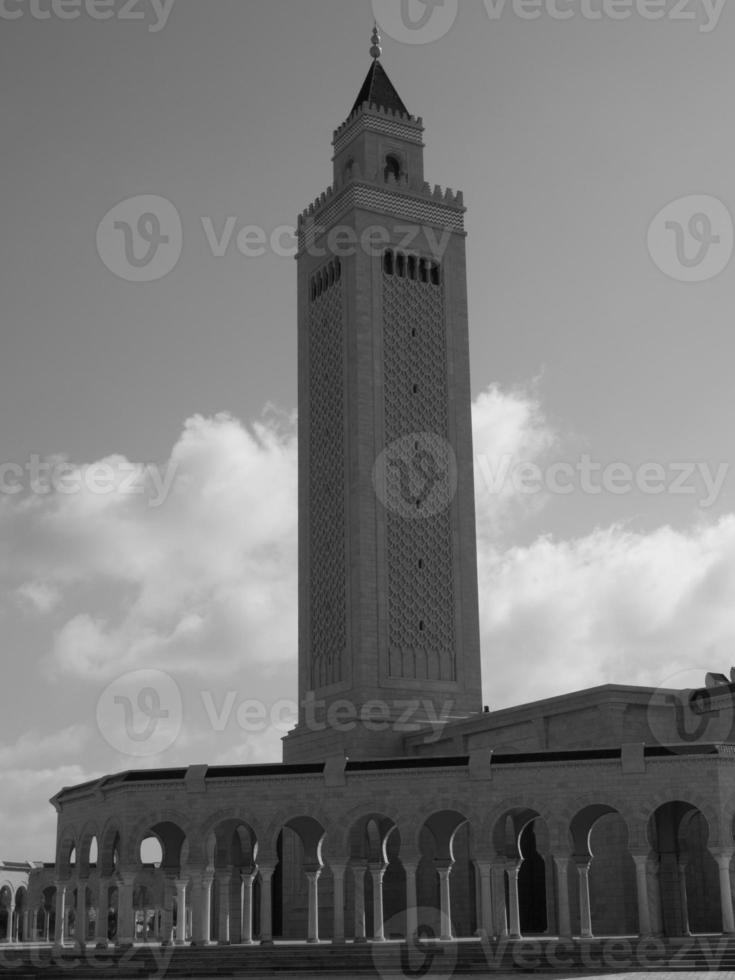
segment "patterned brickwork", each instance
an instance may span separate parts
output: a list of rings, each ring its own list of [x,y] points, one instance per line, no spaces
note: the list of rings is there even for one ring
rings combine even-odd
[[[309,355],[310,361],[309,395],[310,401],[310,467],[309,471],[310,511],[310,572],[311,658],[312,682],[314,689],[341,680],[346,638],[347,599],[346,595],[344,435],[343,342],[342,281],[338,280],[312,301],[310,313]]]
[[[388,633],[391,677],[449,680],[455,679],[453,557],[450,516],[447,508],[424,517],[417,502],[415,518],[406,516],[406,500],[396,497],[406,489],[400,480],[388,481],[387,517]],[[396,443],[406,447],[397,463],[409,471],[416,463],[409,455],[412,447],[419,451],[427,440],[426,433],[446,441],[448,429],[447,366],[443,288],[396,275],[384,275],[384,395],[386,447]],[[405,438],[415,433],[419,436],[415,445]]]
[[[356,112],[339,130],[335,131],[333,143],[335,154],[340,153],[350,142],[354,138],[356,131],[363,129],[421,145],[423,141],[422,137],[423,127],[420,120],[409,117],[397,116],[383,112],[374,112],[367,110]]]
[[[464,233],[464,208],[458,195],[450,191],[440,191],[437,187],[433,193],[427,183],[422,194],[409,193],[353,182],[335,194],[332,188],[308,211],[301,215],[298,228],[298,246],[300,251],[313,248],[316,241],[325,229],[331,228],[355,209],[360,209],[393,216],[405,220],[415,226],[425,225],[437,229],[447,229],[454,232]]]

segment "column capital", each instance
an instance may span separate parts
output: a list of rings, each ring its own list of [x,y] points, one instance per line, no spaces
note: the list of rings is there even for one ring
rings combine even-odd
[[[209,886],[213,883],[215,876],[214,870],[209,869],[202,871],[193,871],[190,876],[192,882],[201,886]]]
[[[718,848],[710,849],[710,852],[719,865],[724,866],[729,866],[733,856],[735,853],[735,849],[726,847],[722,848]]]
[[[329,867],[333,876],[336,877],[344,877],[347,869],[347,864],[342,862],[330,862]]]

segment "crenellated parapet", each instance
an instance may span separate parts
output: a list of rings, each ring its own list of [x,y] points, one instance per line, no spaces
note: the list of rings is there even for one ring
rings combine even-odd
[[[422,118],[408,115],[396,110],[365,102],[355,109],[343,124],[334,131],[333,144],[336,155],[353,139],[356,132],[361,129],[397,137],[423,147],[423,136],[424,128]]]
[[[298,228],[310,221],[323,216],[323,212],[339,198],[346,190],[360,186],[374,190],[377,188],[384,193],[405,196],[424,202],[429,201],[464,214],[465,209],[463,192],[431,184],[425,181],[419,186],[410,182],[407,178],[396,178],[391,176],[384,178],[382,174],[377,174],[370,178],[364,178],[359,167],[356,163],[349,176],[343,179],[339,178],[315,199],[298,217]]]

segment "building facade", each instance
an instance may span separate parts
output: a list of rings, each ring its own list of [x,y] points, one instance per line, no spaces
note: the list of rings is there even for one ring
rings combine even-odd
[[[283,764],[131,771],[62,790],[53,798],[59,825],[55,866],[30,874],[28,936],[41,941],[51,927],[55,942],[270,943],[279,938],[363,942],[426,934],[441,938],[604,935],[681,936],[694,932],[735,933],[732,899],[735,803],[733,688],[726,684],[694,693],[609,686],[493,713],[482,710],[474,514],[463,196],[425,182],[422,121],[410,115],[382,66],[377,35],[370,70],[348,119],[334,132],[333,185],[299,218],[298,291],[299,399],[299,721],[284,741]],[[141,847],[154,838],[161,860],[145,864]]]

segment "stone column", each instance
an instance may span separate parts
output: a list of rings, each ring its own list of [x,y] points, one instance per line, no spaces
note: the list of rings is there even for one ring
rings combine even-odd
[[[319,943],[319,913],[318,890],[318,881],[321,875],[321,868],[306,871],[308,900],[308,912],[307,941],[310,943]]]
[[[492,896],[492,866],[490,862],[475,860],[475,866],[479,883],[479,901],[477,911],[478,928],[488,937],[493,937],[495,933]]]
[[[54,941],[56,945],[63,946],[66,941],[66,908],[67,886],[65,882],[57,882],[56,887],[56,903],[55,934]]]
[[[592,938],[591,905],[589,887],[589,874],[590,862],[582,860],[577,862],[579,893],[580,925],[580,934],[582,938]]]
[[[499,863],[492,866],[493,894],[494,897],[493,906],[495,917],[495,929],[494,934],[499,937],[507,937],[508,933],[507,910],[506,906],[505,885],[505,870],[503,865]]]
[[[184,945],[187,940],[186,934],[187,912],[187,893],[188,879],[175,879],[177,908],[176,929],[176,934],[175,945]]]
[[[78,945],[85,947],[87,940],[88,914],[86,897],[87,885],[87,880],[83,879],[78,882],[77,889],[77,896],[75,926],[75,940]]]
[[[162,945],[168,945],[172,943],[173,939],[173,892],[175,889],[175,885],[171,878],[166,875],[163,885],[163,906],[161,912],[161,939]]]
[[[334,921],[332,942],[335,944],[343,944],[345,940],[344,899],[344,878],[346,867],[344,864],[330,864],[333,880],[334,914]]]
[[[230,917],[231,911],[230,906],[231,888],[232,876],[230,872],[217,872],[218,901],[219,906],[218,913],[218,943],[225,945],[230,945]]]
[[[260,941],[262,945],[273,945],[272,930],[272,878],[275,868],[271,866],[261,866],[259,870],[261,885]]]
[[[452,932],[451,909],[451,897],[449,879],[453,865],[451,863],[436,868],[439,876],[440,890],[440,939],[443,941],[451,941],[453,938]]]
[[[519,898],[518,893],[518,880],[520,864],[508,866],[507,870],[509,887],[508,893],[509,903],[509,930],[510,938],[516,939],[521,937],[520,926]]]
[[[683,860],[678,863],[678,874],[680,890],[681,906],[682,931],[685,936],[691,935],[689,923],[688,897],[687,892],[686,871],[688,862]]]
[[[357,944],[366,942],[365,905],[365,893],[364,884],[367,867],[365,863],[355,863],[353,866],[354,888],[354,940]]]
[[[417,932],[418,926],[417,890],[416,881],[417,864],[412,862],[403,862],[406,878],[406,937],[409,941]]]
[[[117,946],[125,946],[132,945],[135,938],[135,932],[133,906],[133,894],[135,875],[131,872],[122,872],[118,885],[118,905]]]
[[[252,903],[253,893],[253,886],[257,871],[247,872],[241,871],[241,943],[248,945],[253,943],[253,907]]]
[[[383,867],[371,867],[370,872],[372,880],[373,890],[373,940],[380,942],[385,941],[384,926],[383,885],[384,874],[386,869]]]
[[[727,935],[735,934],[735,917],[733,909],[733,900],[730,873],[730,866],[733,852],[728,849],[715,854],[719,870],[719,878],[723,928],[723,933]]]
[[[97,913],[95,924],[95,934],[94,939],[97,946],[106,946],[108,942],[108,922],[109,900],[109,881],[106,879],[100,879],[98,883]]]
[[[569,939],[572,935],[569,898],[568,875],[568,856],[558,857],[554,856],[554,860],[557,876],[558,908],[558,923],[559,937]]]
[[[211,894],[214,875],[210,870],[192,876],[193,881],[192,924],[192,942],[197,945],[208,945],[211,941]]]
[[[649,903],[651,926],[653,935],[663,935],[664,930],[661,894],[661,857],[657,855],[649,855],[647,865]]]
[[[644,854],[632,854],[636,869],[636,876],[639,928],[640,937],[650,937],[652,933],[648,891],[648,856]]]
[[[51,941],[50,930],[50,923],[51,919],[49,910],[44,909],[44,942],[48,943]]]
[[[9,943],[13,942],[15,938],[15,905],[12,901],[8,908],[7,931],[6,938]]]

